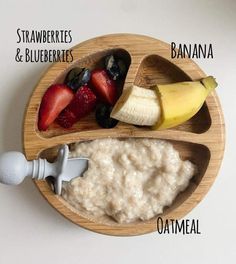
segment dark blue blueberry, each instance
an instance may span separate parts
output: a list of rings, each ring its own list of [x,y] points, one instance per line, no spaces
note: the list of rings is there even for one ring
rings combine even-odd
[[[72,80],[77,76],[78,76],[83,69],[78,67],[74,67],[76,68],[71,69],[67,74],[65,78],[65,79],[64,83],[66,84]]]
[[[72,90],[76,91],[82,86],[83,86],[89,82],[91,75],[91,71],[89,69],[85,68],[83,68],[83,69],[79,71],[80,70],[74,70],[74,72],[68,73],[68,78],[66,78],[65,82]],[[76,68],[74,69],[79,69],[80,68]],[[71,70],[72,72],[73,70],[73,69]]]
[[[114,59],[116,58],[112,55],[108,55],[105,59],[105,67],[108,73],[113,80],[117,80],[124,76],[125,75],[127,70],[126,67],[125,63],[122,60],[118,59]]]
[[[82,86],[88,83],[91,77],[91,71],[88,69],[86,68],[85,67],[79,75],[78,82],[79,80],[80,86]]]
[[[100,126],[104,128],[112,128],[116,126],[118,122],[119,121],[110,117],[110,114],[112,110],[112,106],[111,106],[107,104],[102,104],[102,103],[98,105],[97,105],[95,114],[96,120],[99,125]]]
[[[118,65],[113,55],[109,55],[111,56],[107,56],[105,60],[105,66],[108,73],[113,80],[117,80],[120,76],[120,70]]]

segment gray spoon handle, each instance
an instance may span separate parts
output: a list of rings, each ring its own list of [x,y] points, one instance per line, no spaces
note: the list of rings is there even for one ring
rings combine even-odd
[[[55,177],[58,173],[58,162],[53,163],[49,163],[46,159],[39,159],[31,161],[27,161],[24,155],[20,152],[10,151],[12,152],[7,152],[0,155],[0,182],[5,184],[12,185],[18,185],[23,181],[25,177],[32,177],[33,179],[42,180],[49,176],[53,176]]]

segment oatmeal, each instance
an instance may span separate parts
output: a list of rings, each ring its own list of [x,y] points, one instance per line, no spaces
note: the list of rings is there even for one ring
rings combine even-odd
[[[85,210],[95,216],[109,215],[119,223],[128,223],[138,219],[147,220],[163,212],[163,207],[171,205],[177,194],[185,189],[188,185],[190,178],[196,173],[196,167],[189,161],[182,161],[178,153],[169,142],[163,140],[149,139],[100,139],[92,141],[79,143],[75,143],[74,148],[70,155],[72,157],[89,157],[89,166],[87,171],[80,177],[74,179],[68,183],[64,183],[62,197],[78,210]]]

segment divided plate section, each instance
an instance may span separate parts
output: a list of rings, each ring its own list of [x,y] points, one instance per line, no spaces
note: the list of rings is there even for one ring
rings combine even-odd
[[[135,85],[147,88],[157,84],[165,84],[186,81],[191,81],[191,78],[184,72],[174,64],[170,62],[162,57],[157,55],[149,55],[144,58],[139,67],[134,83]],[[198,113],[192,118],[183,124],[176,127],[172,130],[187,131],[195,133],[202,133],[206,131],[210,128],[211,124],[211,120],[209,111],[205,102],[204,104]]]
[[[131,58],[129,54],[126,50],[122,49],[110,49],[94,53],[76,61],[67,69],[58,76],[53,83],[63,83],[65,78],[67,74],[72,68],[76,67],[85,68],[89,68],[90,70],[99,69],[104,69],[104,60],[107,55],[113,54],[116,58],[120,58],[124,61],[126,65],[128,70],[131,62]],[[94,111],[87,116],[81,119],[69,129],[65,129],[61,127],[55,122],[45,131],[36,131],[40,136],[44,138],[50,138],[55,136],[67,134],[80,131],[93,130],[102,129],[96,122],[95,117],[95,113]],[[125,75],[121,80],[116,81],[118,92],[119,96],[122,92],[122,91],[126,77]],[[36,126],[37,128],[37,123]]]
[[[184,201],[188,199],[195,190],[201,181],[205,173],[209,163],[210,158],[210,154],[209,149],[205,146],[200,144],[196,144],[188,142],[178,141],[172,140],[168,140],[180,154],[181,160],[189,160],[197,166],[197,172],[190,181],[188,187],[182,192],[178,195],[171,206],[164,209],[164,214],[170,213],[183,203]],[[111,218],[107,216],[96,218],[92,214],[85,211],[77,210],[75,209],[69,204],[61,198],[60,199],[66,207],[70,210],[74,211],[84,217],[89,219],[94,222],[98,222],[102,224],[109,225],[120,225]],[[54,147],[49,149],[44,150],[40,155],[41,158],[46,158],[51,161],[55,159],[58,147]],[[47,181],[50,186],[52,185],[53,178],[48,178]],[[135,136],[136,139],[143,138],[139,136]],[[138,221],[135,223],[140,223],[144,221]],[[127,137],[122,137],[123,139]]]

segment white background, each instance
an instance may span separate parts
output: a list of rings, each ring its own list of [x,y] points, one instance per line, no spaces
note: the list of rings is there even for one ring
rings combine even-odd
[[[235,263],[236,253],[236,208],[235,204],[236,192],[235,146],[236,140],[236,44],[236,1],[232,0],[161,1],[157,0],[114,0],[100,1],[84,0],[64,1],[0,0],[0,109],[0,152],[12,150],[22,150],[22,120],[27,101],[36,83],[49,64],[26,64],[16,63],[14,58],[17,46],[16,29],[71,29],[73,36],[73,45],[97,35],[120,32],[138,33],[152,36],[167,42],[213,44],[214,59],[200,59],[196,61],[206,73],[216,76],[219,84],[217,91],[221,101],[225,117],[227,135],[225,157],[218,178],[206,197],[186,218],[200,219],[201,235],[160,235],[154,233],[137,237],[113,237],[97,234],[83,229],[66,220],[52,208],[41,196],[31,181],[27,180],[18,187],[11,187],[0,185],[0,264],[27,263],[41,264],[46,263],[69,264],[88,263],[195,263]],[[39,46],[45,48],[57,48],[69,46],[55,44]]]

